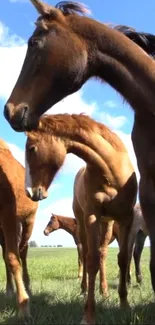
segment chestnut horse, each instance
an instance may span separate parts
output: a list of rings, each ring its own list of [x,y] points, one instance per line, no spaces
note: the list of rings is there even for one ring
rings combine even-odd
[[[119,222],[120,232],[120,252],[118,256],[118,262],[120,269],[120,276],[119,293],[121,306],[128,306],[126,280],[128,267],[131,257],[136,234],[136,228],[132,229],[134,215],[133,210],[137,193],[137,183],[135,173],[127,152],[122,142],[117,135],[108,129],[105,125],[96,122],[87,116],[81,115],[58,114],[58,115],[43,116],[37,129],[27,133],[26,152],[26,183],[25,185],[28,196],[35,201],[41,200],[48,197],[48,189],[54,177],[63,164],[67,153],[72,153],[84,159],[86,163],[86,167],[79,171],[75,179],[75,190],[73,206],[74,215],[78,216],[79,235],[83,250],[83,256],[87,261],[88,283],[88,295],[86,303],[83,322],[89,324],[94,324],[95,318],[95,306],[94,291],[96,275],[99,269],[104,247],[111,237],[114,221]],[[84,268],[87,262],[84,260]]]
[[[30,282],[26,263],[26,259],[28,247],[28,241],[32,233],[36,213],[38,205],[36,202],[32,202],[26,195],[24,188],[25,170],[23,166],[14,158],[7,145],[4,141],[0,139],[0,185],[1,189],[0,202],[0,212],[1,240],[3,247],[3,254],[6,265],[7,279],[8,279],[7,294],[9,295],[13,292],[13,287],[10,270],[15,281],[17,291],[18,313],[18,317],[29,316],[29,288]],[[20,258],[21,258],[23,269],[23,280],[22,277],[22,271],[20,263]]]
[[[77,246],[78,258],[78,278],[82,278],[83,272],[83,264],[82,245],[78,235],[78,231],[77,222],[75,218],[57,215],[52,213],[50,220],[44,230],[44,233],[47,237],[51,233],[57,230],[62,229],[66,231],[73,236],[74,241]],[[141,255],[144,245],[145,239],[148,234],[146,227],[139,204],[136,204],[134,208],[134,218],[136,218],[136,224],[138,221],[139,225],[137,229],[138,232],[136,238],[134,250],[133,254],[135,266],[136,279],[138,283],[142,283],[142,278],[140,264],[140,259]],[[100,293],[105,294],[103,295],[108,295],[108,287],[104,270],[105,270],[105,259],[103,259],[102,264],[100,264],[101,271],[100,286]],[[120,235],[119,224],[115,221],[113,225],[112,236],[109,243],[110,244],[116,239],[119,246]],[[128,283],[131,283],[130,271],[128,271],[127,280]]]
[[[151,256],[150,263],[151,279],[154,292],[155,290],[155,220],[154,216],[155,206],[155,149],[154,145],[155,141],[155,61],[145,53],[152,54],[152,49],[155,42],[153,37],[145,33],[145,51],[140,48],[141,44],[137,39],[139,37],[130,37],[133,41],[129,39],[129,34],[125,33],[127,37],[116,29],[89,18],[83,15],[89,12],[87,8],[80,4],[72,2],[63,1],[59,3],[54,7],[44,3],[40,0],[30,0],[40,15],[36,23],[36,28],[33,34],[28,41],[28,48],[21,72],[9,99],[5,105],[4,114],[9,123],[15,130],[20,131],[29,130],[37,126],[39,117],[52,106],[67,96],[80,89],[83,84],[89,79],[93,77],[97,77],[105,81],[121,94],[126,101],[130,104],[135,113],[134,125],[132,132],[132,140],[137,160],[140,176],[140,185],[139,192],[141,205],[149,233],[151,246]]]
[[[77,223],[75,218],[68,217],[62,216],[56,214],[52,214],[50,220],[44,230],[44,233],[47,237],[51,232],[53,232],[59,229],[62,229],[66,231],[70,234],[71,234],[77,247],[78,257],[78,278],[82,278],[83,272],[83,262],[82,249],[82,245],[81,245],[77,230]]]

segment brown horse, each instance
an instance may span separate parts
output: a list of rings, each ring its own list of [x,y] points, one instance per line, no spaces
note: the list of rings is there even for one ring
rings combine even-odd
[[[67,1],[63,1],[59,3],[55,7],[45,4],[39,0],[30,0],[36,8],[40,15],[36,23],[36,28],[33,34],[28,41],[28,48],[25,60],[19,77],[10,97],[6,103],[4,112],[5,116],[15,130],[20,131],[28,130],[33,128],[37,125],[39,117],[52,106],[68,95],[80,89],[83,84],[90,78],[96,76],[107,82],[119,92],[129,103],[133,108],[138,116],[148,115],[147,117],[154,115],[155,110],[154,105],[155,63],[140,47],[130,40],[125,30],[119,26],[113,28],[92,19],[84,16],[89,10],[81,4]],[[149,51],[148,46],[146,45],[144,50]],[[122,30],[128,37],[123,36]]]
[[[58,215],[52,213],[50,220],[44,230],[44,234],[47,236],[51,233],[57,230],[62,229],[66,231],[73,236],[74,241],[77,246],[78,258],[78,278],[82,278],[83,274],[83,258],[82,245],[79,240],[77,222],[75,218],[67,217]],[[136,279],[138,283],[142,283],[142,278],[140,264],[140,259],[144,244],[145,239],[148,234],[144,220],[141,211],[139,204],[134,207],[134,216],[136,219],[136,223],[138,222],[139,226],[137,229],[138,233],[137,233],[135,245],[133,254],[135,266]],[[108,295],[108,288],[105,271],[105,259],[103,259],[100,265],[100,293],[105,294],[103,295]],[[109,243],[110,244],[116,239],[119,246],[120,240],[120,231],[118,223],[115,221],[113,225],[112,236]],[[128,271],[127,280],[128,283],[131,283],[130,271]],[[107,257],[104,255],[105,258]]]
[[[155,135],[154,131],[155,123],[155,62],[146,54],[146,50],[150,55],[150,44],[154,44],[154,38],[150,37],[147,43],[148,35],[145,35],[146,41],[144,50],[140,48],[141,43],[137,41],[137,37],[131,38],[140,45],[138,46],[131,40],[127,37],[114,28],[103,24],[90,18],[82,16],[89,11],[82,5],[77,3],[62,1],[54,7],[44,3],[39,0],[31,0],[40,15],[36,23],[36,28],[33,34],[28,41],[28,48],[25,60],[20,75],[9,99],[6,104],[4,112],[6,118],[14,129],[18,131],[30,130],[38,124],[39,117],[52,106],[66,96],[75,92],[91,77],[97,77],[105,81],[121,94],[134,110],[135,114],[134,126],[132,133],[132,140],[137,160],[140,176],[140,202],[149,233],[151,245],[151,254],[150,267],[153,290],[155,291],[155,220],[154,216],[155,206],[155,149],[154,145],[155,141]]]
[[[62,229],[66,231],[73,236],[74,241],[77,247],[78,257],[78,278],[82,278],[83,272],[83,262],[82,249],[82,245],[81,245],[77,230],[77,223],[75,218],[68,217],[62,216],[56,214],[52,214],[50,220],[44,230],[44,234],[47,236],[52,232],[53,232],[59,229]]]
[[[59,114],[43,117],[37,130],[27,133],[28,138],[26,144],[26,189],[27,193],[32,200],[42,200],[48,196],[47,190],[57,172],[63,164],[67,153],[73,153],[85,160],[87,164],[86,167],[79,171],[75,180],[75,197],[78,203],[77,205],[74,198],[73,206],[74,214],[78,216],[79,234],[83,249],[83,255],[85,259],[87,254],[88,290],[88,296],[85,308],[84,322],[94,325],[95,309],[94,290],[96,275],[99,269],[101,259],[104,247],[111,237],[114,220],[118,222],[120,227],[120,252],[118,256],[118,262],[120,269],[120,276],[119,293],[121,306],[128,306],[126,281],[128,265],[131,259],[133,246],[136,234],[131,233],[134,216],[133,209],[135,202],[137,191],[137,183],[135,173],[127,152],[121,140],[103,124],[96,122],[87,116],[83,115],[77,115]],[[86,261],[84,261],[84,267],[86,267]],[[100,225],[104,222],[104,226]]]
[[[67,232],[73,236],[75,244],[77,245],[78,259],[78,267],[79,265],[78,272],[78,278],[82,278],[83,274],[83,258],[82,245],[79,238],[78,231],[77,222],[75,218],[67,217],[54,214],[53,213],[50,219],[50,220],[44,230],[44,234],[47,236],[52,232],[57,230],[60,229],[66,230]],[[101,276],[100,292],[105,294],[106,295],[108,294],[107,285],[107,283],[104,270],[100,270],[101,274],[102,278]],[[120,236],[119,231],[119,226],[116,221],[115,223],[114,221],[112,235],[109,244],[113,242],[116,238],[118,242],[118,240]],[[99,266],[104,269],[105,269],[105,260],[104,258],[102,265]]]
[[[1,189],[0,202],[0,221],[1,231],[0,236],[3,247],[3,254],[6,265],[7,278],[8,282],[7,291],[8,296],[13,292],[13,287],[10,270],[15,281],[17,291],[18,311],[18,317],[29,316],[29,288],[30,282],[26,262],[28,246],[28,241],[32,233],[36,213],[38,205],[36,202],[32,202],[25,194],[24,187],[25,169],[12,155],[6,143],[2,140],[0,140],[0,185]],[[20,262],[20,258],[21,258],[23,269],[23,280],[22,277],[22,272]]]

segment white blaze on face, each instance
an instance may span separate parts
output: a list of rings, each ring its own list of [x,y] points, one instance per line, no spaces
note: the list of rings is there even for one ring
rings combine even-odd
[[[26,157],[26,153],[25,156],[25,189],[29,194],[31,198],[33,196],[32,185],[32,181],[31,177],[30,172],[29,164]]]

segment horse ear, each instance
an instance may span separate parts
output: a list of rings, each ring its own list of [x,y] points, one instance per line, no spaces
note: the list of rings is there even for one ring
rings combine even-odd
[[[30,0],[31,2],[37,10],[39,14],[44,15],[52,14],[52,11],[54,11],[55,13],[56,9],[57,8],[52,7],[52,6],[42,2],[43,1],[37,0]]]
[[[25,133],[26,137],[30,139],[35,140],[37,139],[37,135],[32,131],[33,132],[28,132],[26,131]]]

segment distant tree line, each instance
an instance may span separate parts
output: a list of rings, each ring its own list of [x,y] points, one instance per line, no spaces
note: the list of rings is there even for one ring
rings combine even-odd
[[[29,243],[29,247],[38,247],[37,243],[34,241],[30,241]]]
[[[34,247],[38,247],[37,243],[34,241],[30,241],[29,243],[29,247],[36,248]],[[59,244],[57,245],[41,245],[41,247],[59,247],[59,248],[64,246]]]
[[[59,244],[57,245],[41,245],[41,247],[55,247],[53,248],[59,247],[59,248],[64,246]]]

